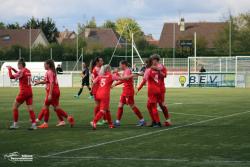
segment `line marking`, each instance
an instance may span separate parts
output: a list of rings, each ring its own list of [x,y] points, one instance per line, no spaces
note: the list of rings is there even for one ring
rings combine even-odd
[[[84,157],[84,156],[79,157],[75,157],[59,156],[52,156],[47,158],[54,159],[82,159],[89,160],[93,159],[98,160],[120,160],[137,161],[160,161],[177,162],[189,162],[206,163],[250,163],[250,161],[246,161],[230,160],[209,160],[193,161],[189,159],[184,159],[166,158],[140,158],[118,157],[108,157],[92,156],[88,156]]]
[[[246,111],[244,112],[236,113],[224,116],[222,116],[205,120],[200,121],[183,125],[177,126],[171,128],[171,127],[167,129],[163,129],[156,131],[144,133],[137,135],[129,137],[121,138],[122,139],[113,140],[106,142],[96,144],[82,147],[73,149],[71,149],[59,152],[46,155],[42,156],[39,156],[45,158],[50,157],[67,153],[76,151],[90,149],[90,148],[94,148],[110,144],[120,142],[129,140],[142,137],[147,136],[154,134],[155,134],[166,131],[182,128],[190,126],[204,123],[220,119],[231,117],[248,113],[250,113],[250,111]]]
[[[215,118],[219,116],[216,116],[207,115],[193,114],[183,113],[177,112],[169,112],[172,114],[185,115],[195,116],[204,117],[208,117]]]

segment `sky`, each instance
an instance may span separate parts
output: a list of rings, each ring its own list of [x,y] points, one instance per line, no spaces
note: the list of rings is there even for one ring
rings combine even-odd
[[[186,22],[207,21],[221,21],[225,20],[230,12],[234,15],[245,12],[250,12],[250,0],[0,0],[0,21],[7,23],[19,22],[21,25],[33,16],[37,18],[51,17],[56,23],[60,31],[64,30],[66,28],[70,30],[77,30],[77,23],[83,23],[95,16],[98,25],[102,25],[105,20],[110,20],[114,21],[118,18],[123,17],[131,17],[137,20],[145,34],[152,34],[157,40],[159,37],[165,22],[178,22],[180,17],[184,17]]]

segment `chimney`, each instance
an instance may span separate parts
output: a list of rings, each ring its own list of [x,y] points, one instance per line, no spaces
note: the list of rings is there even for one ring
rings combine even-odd
[[[185,31],[185,22],[184,18],[181,18],[179,26],[180,26],[180,30],[181,32]]]

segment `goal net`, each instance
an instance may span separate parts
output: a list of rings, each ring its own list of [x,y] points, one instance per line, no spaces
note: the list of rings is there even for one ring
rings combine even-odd
[[[235,86],[241,88],[249,88],[250,86],[250,56],[236,56],[236,62],[235,67],[236,71],[235,80]]]
[[[189,79],[188,83],[189,87],[235,87],[235,66],[236,58],[234,57],[189,57],[188,60],[188,71]]]

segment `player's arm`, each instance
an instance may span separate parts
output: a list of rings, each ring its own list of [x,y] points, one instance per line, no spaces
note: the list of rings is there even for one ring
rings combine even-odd
[[[137,88],[136,94],[138,94],[138,93],[146,83],[148,81],[145,79],[143,79],[139,86]]]
[[[119,77],[119,80],[127,80],[134,77],[139,76],[136,74],[130,74],[130,75]]]
[[[22,77],[23,75],[22,71],[20,71],[14,74],[12,72],[12,67],[9,66],[8,69],[9,78],[12,79],[18,79]]]
[[[52,94],[54,86],[54,81],[50,81],[49,87],[49,91],[48,100],[50,101],[52,98]]]
[[[36,80],[34,86],[42,84],[46,84],[46,81],[44,80]]]
[[[115,88],[113,87],[123,84],[123,81],[119,80],[121,81],[118,81],[114,84],[110,87],[113,88]]]
[[[15,68],[11,67],[12,71],[14,71],[16,74],[18,72]]]

